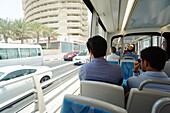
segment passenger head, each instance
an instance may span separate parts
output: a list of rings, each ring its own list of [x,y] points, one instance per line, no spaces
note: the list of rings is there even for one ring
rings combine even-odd
[[[127,50],[127,52],[132,52],[133,51],[133,47],[131,46],[129,46]]]
[[[116,51],[116,49],[113,45],[110,49],[110,53],[115,53]]]
[[[159,71],[163,70],[166,62],[168,58],[166,51],[165,51],[159,47],[149,47],[141,51],[141,57],[143,64],[145,59],[147,62],[149,62],[150,67]],[[141,63],[141,68],[143,67]]]
[[[95,58],[104,57],[106,54],[107,47],[107,43],[105,39],[100,36],[95,36],[93,37],[88,39],[87,46],[87,47],[89,51],[89,53],[92,53],[94,57]]]

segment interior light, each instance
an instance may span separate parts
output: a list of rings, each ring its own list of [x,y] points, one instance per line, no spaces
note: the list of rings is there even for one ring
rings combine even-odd
[[[121,30],[122,32],[124,29],[126,24],[131,10],[134,2],[136,0],[128,0],[128,3],[126,9],[124,18]]]

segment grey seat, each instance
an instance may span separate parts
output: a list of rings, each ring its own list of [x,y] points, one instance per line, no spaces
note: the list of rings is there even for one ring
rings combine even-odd
[[[94,81],[81,81],[80,84],[80,95],[83,96],[89,97],[104,101],[118,106],[124,108],[124,90],[122,86],[115,85],[107,83],[100,82]]]
[[[156,101],[153,106],[152,109],[152,113],[170,113],[170,98],[166,97],[164,98],[162,98]]]
[[[170,97],[170,93],[168,92],[159,91],[148,89],[143,89],[144,86],[149,83],[153,83],[166,84],[170,85],[169,81],[156,80],[152,80],[150,79],[148,80],[147,80],[141,83],[141,86],[140,84],[139,89],[135,88],[132,88],[130,91],[127,103],[127,105],[126,109],[128,113],[151,113],[153,104],[159,99],[165,97]]]
[[[169,78],[170,76],[170,61],[167,61],[166,63],[163,71],[168,75]]]
[[[122,108],[111,104],[103,101],[87,97],[72,95],[68,94],[64,96],[63,105],[62,103],[61,113],[82,113],[80,112],[87,113],[109,113],[107,112],[112,113],[127,113],[127,111],[126,110]]]

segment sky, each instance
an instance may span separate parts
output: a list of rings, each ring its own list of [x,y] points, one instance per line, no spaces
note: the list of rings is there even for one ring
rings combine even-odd
[[[22,9],[22,0],[0,0],[0,18],[4,19],[8,19],[7,18],[11,20],[19,19],[24,17],[24,11]],[[91,14],[89,10],[88,13],[88,21],[91,21]]]
[[[11,20],[19,19],[24,17],[24,13],[22,9],[22,0],[0,0],[0,18],[7,19],[7,18]]]

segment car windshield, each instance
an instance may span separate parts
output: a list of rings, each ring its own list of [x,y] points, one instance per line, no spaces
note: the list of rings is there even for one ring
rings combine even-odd
[[[0,72],[0,77],[5,74],[4,72]]]
[[[81,53],[77,55],[79,56],[86,56],[87,54],[87,52],[81,52]]]

